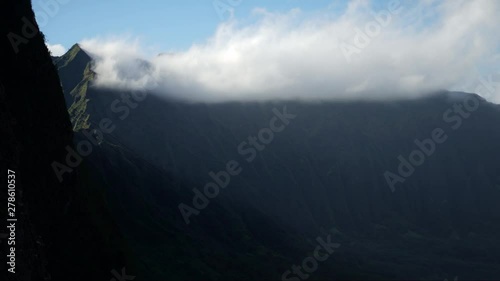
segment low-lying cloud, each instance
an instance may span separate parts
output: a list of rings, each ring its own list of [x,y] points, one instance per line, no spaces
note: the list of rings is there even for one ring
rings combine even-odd
[[[65,54],[67,50],[66,49],[63,45],[59,44],[54,44],[46,43],[47,47],[49,50],[52,56],[61,56]]]
[[[281,99],[369,99],[417,97],[441,89],[451,89],[473,78],[477,70],[491,69],[499,63],[500,1],[492,0],[456,0],[442,1],[424,0],[419,2],[411,1],[393,2],[375,6],[369,1],[351,1],[342,12],[332,8],[314,13],[293,9],[286,13],[275,13],[262,9],[255,9],[250,24],[234,19],[221,23],[212,37],[202,44],[194,45],[185,51],[151,56],[146,56],[139,41],[130,38],[92,39],[81,42],[82,47],[96,58],[95,70],[98,74],[97,85],[122,88],[135,88],[154,85],[158,92],[170,97],[196,101],[210,101]]]

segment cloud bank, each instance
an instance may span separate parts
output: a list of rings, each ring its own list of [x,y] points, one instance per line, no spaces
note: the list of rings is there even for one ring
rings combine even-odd
[[[362,99],[413,98],[441,89],[451,89],[473,84],[478,71],[495,69],[499,62],[500,34],[500,0],[396,1],[379,5],[366,1],[351,1],[343,11],[327,9],[313,13],[293,9],[285,13],[276,13],[261,9],[255,9],[250,23],[232,19],[219,25],[213,36],[204,43],[195,45],[184,51],[151,56],[146,55],[139,41],[129,38],[100,38],[81,41],[82,47],[96,58],[95,70],[98,74],[97,85],[109,87],[126,88],[154,87],[158,92],[166,96],[188,100],[212,102],[236,100],[295,99]]]

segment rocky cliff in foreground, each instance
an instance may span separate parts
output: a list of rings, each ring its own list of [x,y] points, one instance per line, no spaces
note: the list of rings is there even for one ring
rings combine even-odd
[[[6,256],[2,253],[0,269],[2,280],[91,280],[112,278],[110,271],[113,267],[123,266],[124,262],[119,252],[113,251],[108,240],[113,238],[112,222],[107,221],[105,208],[100,210],[100,215],[108,228],[108,238],[103,235],[90,213],[90,203],[101,207],[99,200],[88,203],[93,196],[83,197],[78,184],[78,172],[71,175],[64,182],[60,182],[55,175],[51,166],[54,161],[64,161],[67,147],[73,146],[73,133],[70,119],[66,107],[59,77],[45,43],[43,34],[39,31],[29,0],[9,0],[2,2],[0,10],[0,129],[1,133],[0,158],[1,183],[7,183],[7,169],[15,171],[16,179],[15,209],[16,214],[15,274],[9,273],[6,267]],[[3,225],[7,216],[7,184],[4,185],[0,194],[1,207],[0,212]],[[8,248],[5,239],[2,243],[3,250]]]

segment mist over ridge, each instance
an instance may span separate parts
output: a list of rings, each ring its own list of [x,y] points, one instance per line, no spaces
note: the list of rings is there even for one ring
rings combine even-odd
[[[255,8],[250,22],[233,18],[220,24],[212,37],[203,43],[192,45],[188,50],[177,52],[156,52],[142,45],[140,40],[131,36],[108,38],[103,37],[83,40],[79,45],[95,58],[96,85],[116,88],[137,89],[147,87],[167,96],[187,100],[208,102],[295,99],[309,100],[328,99],[352,99],[377,100],[391,98],[414,98],[443,89],[477,92],[477,69],[490,69],[498,62],[500,41],[492,35],[500,20],[496,15],[500,10],[499,1],[422,1],[417,3],[408,1],[393,1],[381,7],[374,7],[370,1],[351,1],[345,10],[339,14],[324,12],[312,14],[293,9],[286,13],[275,13]],[[496,93],[487,98],[491,101],[498,101],[500,94]]]

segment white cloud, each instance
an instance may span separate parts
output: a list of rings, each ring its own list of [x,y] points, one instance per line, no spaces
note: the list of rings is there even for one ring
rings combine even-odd
[[[66,49],[63,45],[59,44],[54,44],[54,45],[47,43],[46,44],[48,48],[51,53],[52,56],[61,56],[65,54],[67,50]]]
[[[498,34],[500,30],[500,1],[492,0],[402,1],[399,13],[388,14],[389,4],[383,9],[374,10],[372,4],[365,0],[351,1],[343,13],[332,15],[327,8],[323,13],[312,16],[295,9],[283,14],[257,9],[253,15],[261,18],[251,25],[243,25],[235,19],[220,24],[212,37],[202,44],[194,45],[186,51],[151,57],[145,56],[139,42],[128,38],[96,39],[84,40],[80,45],[99,59],[96,68],[99,85],[134,88],[152,84],[164,95],[191,100],[206,101],[278,99],[298,98],[303,99],[376,99],[394,97],[415,97],[440,89],[450,89],[470,77],[474,70],[491,67],[500,47]],[[375,35],[367,41],[361,39],[360,31],[366,33],[371,31]],[[392,9],[397,11],[399,6],[395,5]]]

